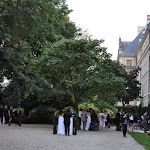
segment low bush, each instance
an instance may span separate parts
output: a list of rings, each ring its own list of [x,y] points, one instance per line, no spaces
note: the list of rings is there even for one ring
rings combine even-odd
[[[53,118],[53,114],[56,109],[52,107],[48,106],[40,105],[36,108],[34,108],[30,111],[29,116],[24,118],[24,122],[31,123],[52,123]]]

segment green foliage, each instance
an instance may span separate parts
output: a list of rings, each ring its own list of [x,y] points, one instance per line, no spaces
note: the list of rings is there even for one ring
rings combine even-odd
[[[73,109],[73,107],[71,106],[66,106],[68,107],[64,107],[62,110],[63,114],[67,109]]]
[[[0,80],[5,76],[11,81],[9,89],[4,90],[4,98],[3,103],[14,104],[16,100],[16,105],[26,99],[30,94],[32,95],[35,93],[43,91],[48,91],[52,93],[54,92],[49,82],[46,82],[41,74],[37,75],[39,71],[36,67],[36,65],[40,60],[43,52],[45,48],[50,46],[53,42],[58,40],[60,36],[68,38],[74,38],[75,34],[77,30],[75,24],[69,20],[68,14],[72,11],[69,10],[65,0],[56,0],[52,1],[42,0],[21,0],[15,1],[1,0],[0,3],[0,65]]]
[[[124,78],[126,81],[125,88],[126,86],[126,90],[124,93],[123,91],[121,95],[118,95],[119,100],[122,102],[123,106],[125,106],[125,104],[129,104],[130,101],[137,100],[137,98],[141,98],[140,94],[141,92],[141,85],[139,81],[138,82],[137,77],[139,73],[139,71],[142,69],[138,68],[137,69],[130,71],[128,75],[127,72],[125,75],[124,73]]]
[[[139,144],[143,145],[146,150],[150,150],[150,145],[149,138],[147,138],[147,133],[141,133],[133,132],[129,132],[129,133]]]
[[[123,86],[124,80],[120,77],[115,76],[119,70],[117,67],[118,64],[110,60],[111,55],[107,53],[106,48],[100,46],[103,42],[103,40],[80,39],[80,40],[62,39],[52,45],[51,48],[47,49],[44,54],[43,59],[38,65],[38,67],[41,71],[40,74],[44,73],[44,77],[47,81],[53,84],[55,89],[62,91],[67,95],[67,99],[71,101],[76,110],[78,106],[78,102],[81,102],[83,98],[90,97],[104,93],[108,95],[108,89],[114,92],[113,96],[120,92]],[[115,67],[107,67],[110,65]]]
[[[124,111],[134,115],[136,113],[137,113],[139,118],[142,117],[140,116],[144,114],[146,110],[149,110],[148,107],[141,107],[141,105],[138,106],[117,106],[118,110],[119,109],[125,110]]]
[[[28,119],[32,121],[32,123],[45,123],[50,122],[54,119],[51,118],[53,118],[53,114],[56,109],[52,107],[43,105],[39,105],[37,108],[33,108],[30,112],[28,118]]]
[[[111,109],[105,108],[105,111],[109,112],[111,117],[114,118],[115,118],[115,114],[116,115]]]
[[[83,102],[85,103],[80,103],[78,106],[79,111],[81,109],[85,109],[86,110],[92,108],[94,110],[98,110],[98,109],[93,103]]]

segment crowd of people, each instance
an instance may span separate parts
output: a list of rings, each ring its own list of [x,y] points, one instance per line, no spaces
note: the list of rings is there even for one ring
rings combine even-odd
[[[110,116],[109,112],[105,111],[101,111],[101,113],[98,111],[92,110],[94,109],[90,109],[84,110],[86,109],[80,109],[78,115],[74,109],[67,109],[64,114],[57,109],[54,113],[53,120],[53,134],[68,135],[76,135],[77,133],[77,129],[85,130],[86,131],[88,130],[93,131],[97,131],[103,127],[103,129],[107,125],[109,129],[110,127]]]
[[[13,106],[7,106],[7,104],[4,108],[1,104],[0,109],[0,124],[8,124],[10,127],[11,123],[12,122],[13,122],[17,125],[21,126],[22,116],[22,109],[20,105],[18,109],[14,111],[13,108]]]
[[[146,110],[145,113],[141,116],[139,116],[135,113],[134,115],[130,114],[127,113],[129,112],[125,112],[122,110],[118,109],[118,113],[117,111],[115,120],[116,124],[116,131],[123,131],[123,137],[126,137],[127,127],[129,126],[130,129],[131,127],[132,133],[135,128],[140,128],[142,131],[144,127],[144,133],[147,133],[148,128],[149,130],[150,122],[150,116],[148,116],[148,112]]]

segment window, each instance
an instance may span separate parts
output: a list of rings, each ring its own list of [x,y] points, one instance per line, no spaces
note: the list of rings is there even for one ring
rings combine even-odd
[[[128,59],[127,61],[126,59],[126,66],[131,67],[132,65],[132,60]]]

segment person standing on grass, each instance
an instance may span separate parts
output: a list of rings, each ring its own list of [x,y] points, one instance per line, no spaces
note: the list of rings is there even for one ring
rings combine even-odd
[[[144,122],[144,133],[147,133],[148,121],[148,112],[146,110],[143,116]]]
[[[123,137],[126,137],[127,128],[128,120],[128,113],[123,112],[125,113],[123,114],[121,119],[122,121],[122,125]]]

